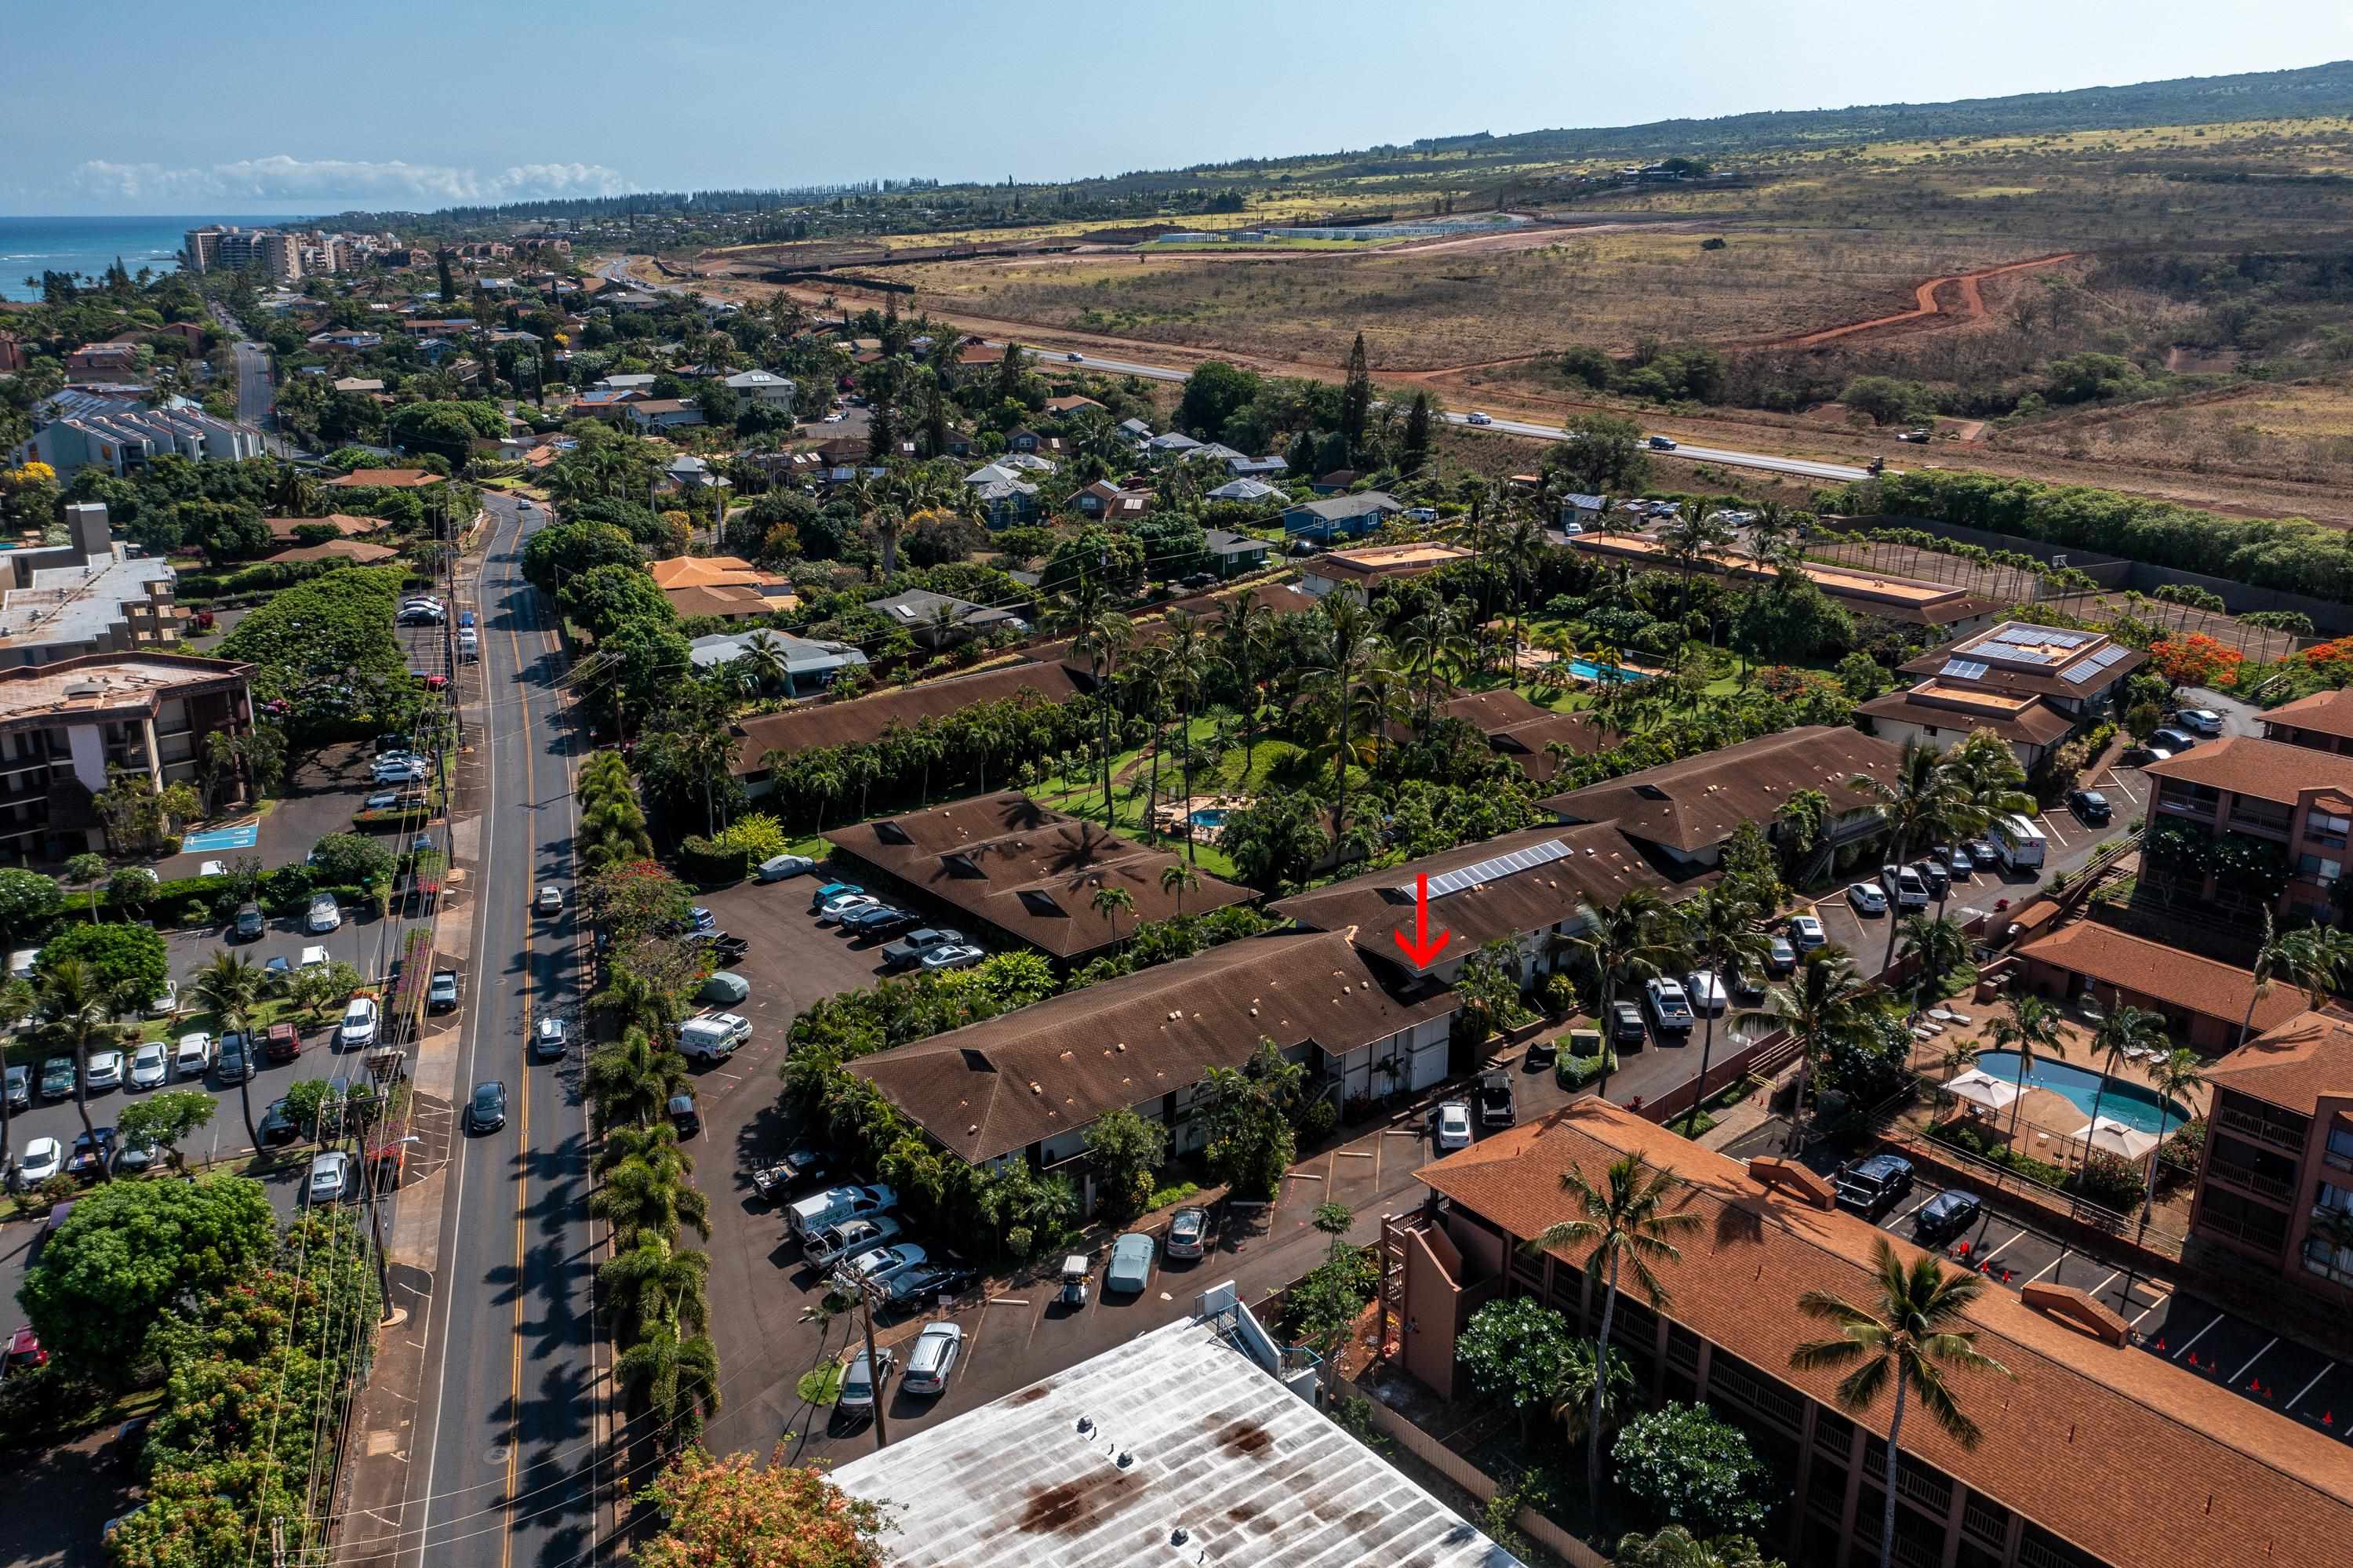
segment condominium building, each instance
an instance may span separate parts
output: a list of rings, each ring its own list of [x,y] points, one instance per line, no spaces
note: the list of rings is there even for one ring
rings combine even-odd
[[[0,577],[0,670],[21,665],[47,665],[87,655],[167,650],[178,644],[185,612],[174,602],[175,572],[166,560],[134,556],[112,540],[105,506],[98,503],[75,503],[65,508],[69,541],[63,546],[7,552]]]
[[[2334,1009],[2300,1012],[2206,1069],[2213,1093],[2190,1226],[2192,1239],[2219,1246],[2346,1305],[2353,1305],[2353,1016]]]
[[[97,465],[120,477],[167,453],[196,461],[235,461],[266,455],[265,434],[253,426],[217,418],[186,399],[153,400],[146,387],[88,386],[68,387],[36,408],[34,436],[16,448],[16,461],[36,458],[66,475]]]
[[[1915,683],[1860,705],[1856,712],[1870,720],[1874,732],[1898,744],[1916,742],[1944,752],[1977,730],[1989,730],[2010,744],[2021,766],[2031,770],[2071,733],[2109,709],[2124,680],[2147,662],[2147,654],[2101,633],[2010,621],[1898,666]]]
[[[0,863],[47,863],[106,845],[90,800],[124,771],[144,774],[157,786],[195,779],[206,736],[217,730],[237,734],[251,725],[250,665],[172,653],[93,654],[0,671]]]
[[[2169,882],[2199,907],[2225,917],[2253,917],[2264,910],[2297,919],[2332,919],[2353,827],[2353,757],[2278,740],[2229,736],[2147,767],[2151,790],[2144,847],[2143,880]]]
[[[303,277],[303,238],[271,228],[254,229],[216,225],[185,232],[183,260],[189,270],[201,272],[220,269],[234,270],[258,266],[280,282],[296,282]]]

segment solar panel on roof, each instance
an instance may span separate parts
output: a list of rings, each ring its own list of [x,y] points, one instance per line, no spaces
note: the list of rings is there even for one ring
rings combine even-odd
[[[2086,660],[2071,666],[2062,673],[2061,679],[2071,683],[2080,683],[2097,672],[2099,667],[2093,660]]]
[[[1968,680],[1980,679],[1988,673],[1989,665],[1982,662],[1957,658],[1948,660],[1940,672],[1941,675]]]
[[[1428,880],[1428,895],[1433,899],[1546,864],[1569,855],[1572,852],[1558,840],[1549,840],[1468,866],[1430,876]],[[1417,887],[1411,884],[1399,885],[1395,891],[1410,899],[1418,895]]]
[[[2111,645],[2092,655],[2089,662],[2102,668],[2107,668],[2126,658],[2132,652],[2129,647],[2120,643]]]

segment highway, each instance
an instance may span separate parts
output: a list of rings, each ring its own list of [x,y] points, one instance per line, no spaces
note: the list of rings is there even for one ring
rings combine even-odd
[[[422,1437],[409,1468],[409,1500],[423,1503],[421,1533],[401,1541],[402,1552],[438,1568],[553,1568],[595,1562],[600,1414],[607,1396],[593,1326],[588,1128],[578,1057],[552,1064],[526,1061],[525,1043],[538,1017],[559,1014],[577,1042],[582,974],[575,960],[572,776],[576,755],[567,711],[554,688],[562,656],[550,609],[520,574],[522,546],[547,512],[519,513],[512,499],[485,492],[491,533],[474,593],[482,628],[480,701],[468,709],[469,770],[481,811],[470,874],[475,888],[457,1080],[458,1146],[441,1220],[437,1276],[417,1425]],[[510,1101],[504,1128],[478,1133],[466,1127],[465,1105],[475,1084],[503,1081]],[[534,889],[546,883],[565,889],[566,913],[552,919],[532,913]]]
[[[1865,467],[1678,443],[1673,451],[1652,453],[1699,462],[1710,462],[1833,482],[1857,482],[1871,476]],[[1189,376],[1189,369],[1087,355],[1074,361],[1065,354],[1036,349],[1041,360],[1080,365],[1091,371],[1180,383]],[[1560,427],[1498,417],[1474,427],[1467,413],[1440,410],[1440,418],[1450,424],[1543,440],[1560,440],[1566,433]],[[627,258],[607,263],[601,273],[609,282],[665,292],[689,292],[690,284],[649,284],[627,275]],[[1002,348],[1003,341],[983,339],[987,346]]]

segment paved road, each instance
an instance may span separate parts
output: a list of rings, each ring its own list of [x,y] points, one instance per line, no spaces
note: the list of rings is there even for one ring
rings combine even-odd
[[[497,1131],[460,1135],[441,1224],[438,1267],[418,1417],[423,1462],[410,1465],[410,1497],[425,1500],[423,1534],[402,1544],[436,1568],[551,1568],[594,1561],[593,1439],[603,1398],[592,1321],[587,1120],[575,1063],[527,1064],[522,1044],[537,1016],[579,1011],[572,917],[534,918],[529,907],[536,885],[573,885],[572,736],[552,684],[561,655],[547,606],[519,573],[522,537],[547,516],[543,509],[519,517],[510,498],[485,493],[492,527],[475,596],[482,620],[483,702],[470,715],[469,734],[482,810],[469,969],[474,979],[462,1027],[457,1089],[462,1099],[478,1081],[502,1080],[509,1089],[508,1122]]]

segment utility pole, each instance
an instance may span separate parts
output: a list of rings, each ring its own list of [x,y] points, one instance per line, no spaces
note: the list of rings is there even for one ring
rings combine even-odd
[[[875,1282],[855,1278],[844,1271],[834,1276],[837,1285],[854,1293],[858,1300],[863,1330],[866,1357],[871,1380],[872,1407],[877,1451],[887,1446],[887,1430],[884,1413],[883,1368],[873,1336],[871,1295],[881,1288]]]

